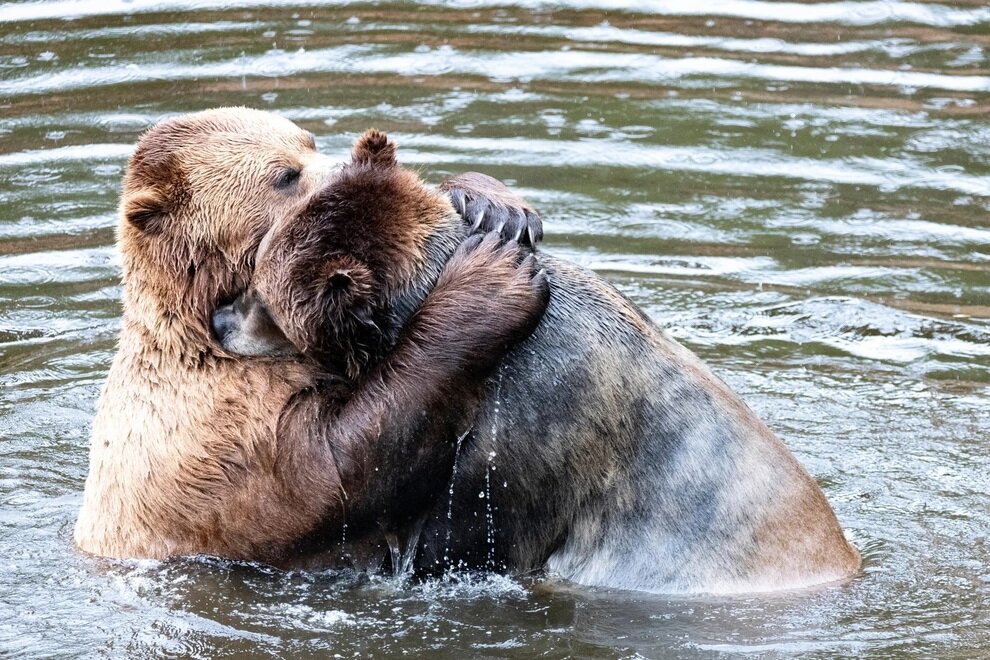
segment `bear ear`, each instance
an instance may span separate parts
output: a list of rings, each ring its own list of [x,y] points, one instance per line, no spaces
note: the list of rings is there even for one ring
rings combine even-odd
[[[159,190],[151,189],[141,191],[127,196],[123,204],[123,210],[124,216],[129,223],[145,233],[159,233],[164,226],[164,219],[170,210],[167,198]]]
[[[359,137],[352,151],[352,162],[357,163],[363,163],[385,167],[391,167],[396,165],[396,145],[382,132],[375,129],[369,129]]]
[[[328,279],[329,287],[334,291],[346,291],[354,286],[354,279],[349,270],[338,270],[331,273]]]
[[[326,292],[344,296],[348,299],[370,295],[374,285],[374,279],[369,269],[356,259],[348,256],[336,256],[325,261],[320,269],[320,277],[326,284]]]
[[[319,269],[319,281],[323,283],[321,287],[320,300],[321,316],[326,319],[334,319],[331,324],[339,324],[347,316],[355,316],[357,311],[370,304],[375,290],[375,279],[370,270],[363,264],[350,256],[339,256],[328,259]]]

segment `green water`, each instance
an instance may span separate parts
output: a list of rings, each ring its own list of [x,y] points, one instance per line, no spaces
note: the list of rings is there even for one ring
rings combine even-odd
[[[450,657],[882,656],[973,657],[990,653],[990,76],[990,8],[979,0],[940,3],[627,0],[405,2],[68,0],[0,4],[0,656],[284,657],[302,655]],[[803,592],[730,598],[681,598],[583,589],[546,578],[477,577],[410,585],[392,578],[282,573],[212,561],[106,564],[76,554],[70,540],[87,468],[88,433],[98,392],[113,353],[120,311],[119,262],[113,248],[114,213],[123,166],[139,133],[164,116],[221,105],[247,105],[277,111],[315,133],[322,151],[342,158],[357,133],[372,125],[387,131],[400,143],[400,156],[434,182],[451,173],[477,169],[505,179],[544,212],[548,250],[599,271],[708,362],[778,431],[821,484],[865,560],[864,574],[842,585]]]

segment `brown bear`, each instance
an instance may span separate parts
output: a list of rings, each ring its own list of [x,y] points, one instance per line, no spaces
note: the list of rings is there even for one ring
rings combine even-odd
[[[543,569],[582,584],[667,592],[746,592],[805,586],[849,577],[861,564],[820,489],[782,443],[725,384],[600,277],[543,253],[538,260],[550,277],[551,304],[534,333],[501,360],[452,468],[426,508],[406,507],[409,558],[419,573],[435,573],[453,567],[521,572]],[[405,244],[411,230],[381,231],[389,222],[412,226],[415,217],[430,217],[431,191],[395,161],[395,147],[374,131],[360,139],[354,157],[296,217],[276,225],[262,243],[250,290],[232,307],[217,311],[222,344],[258,347],[247,318],[260,316],[290,346],[356,383],[387,354],[397,329],[466,229],[458,223],[423,223],[430,259],[411,272],[391,266],[395,262],[410,264]],[[436,471],[423,475],[423,484],[436,478]],[[436,460],[446,467],[446,454],[439,452]]]
[[[459,217],[437,212],[437,205],[446,203],[408,170],[396,166],[394,145],[381,133],[371,129],[354,146],[352,158],[296,216],[276,224],[260,245],[251,288],[213,316],[213,328],[227,350],[243,355],[286,356],[298,352],[324,368],[323,378],[352,384],[393,346],[399,333],[435,283],[442,267],[465,236]],[[524,203],[492,178],[472,173],[449,180],[444,187],[454,186],[456,202],[462,205],[466,219],[474,218],[475,200],[519,211]],[[483,244],[487,251],[500,238],[492,233],[484,241],[479,233],[470,245]],[[517,238],[524,227],[533,227],[533,222],[515,222],[506,236]],[[471,180],[472,201],[465,200],[464,178]],[[524,262],[528,269],[536,263],[531,253]],[[534,245],[539,236],[530,236],[529,243]]]
[[[362,511],[370,511],[377,525],[395,497],[402,506],[427,506],[403,489],[412,469],[416,475],[450,472],[456,437],[470,426],[486,375],[507,349],[531,330],[546,305],[546,282],[517,246],[494,240],[461,246],[444,265],[435,286],[393,336],[389,352],[342,398],[334,380],[304,360],[247,360],[222,351],[209,330],[211,312],[248,285],[259,243],[272,226],[299,215],[328,178],[332,165],[315,151],[313,136],[290,122],[267,113],[233,107],[162,121],[141,138],[124,177],[117,238],[123,261],[123,316],[118,350],[100,398],[92,432],[90,470],[74,538],[80,549],[102,556],[159,558],[200,553],[285,564],[304,556],[322,529],[362,523]],[[432,192],[425,222],[452,227],[464,224],[442,193]],[[538,222],[526,223],[525,208],[508,215],[507,232],[538,238]],[[381,240],[404,243],[407,258],[417,260],[418,238],[394,234]],[[412,269],[396,263],[404,275]]]

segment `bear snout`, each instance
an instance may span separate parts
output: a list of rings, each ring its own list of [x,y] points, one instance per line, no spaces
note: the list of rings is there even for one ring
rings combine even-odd
[[[211,317],[211,327],[216,338],[224,350],[231,354],[249,357],[297,357],[300,353],[274,320],[263,300],[252,291],[247,291],[230,304],[218,307]]]
[[[216,339],[226,348],[226,342],[228,337],[235,332],[238,324],[238,316],[234,309],[234,302],[230,304],[220,307],[214,312],[211,321],[212,330]]]

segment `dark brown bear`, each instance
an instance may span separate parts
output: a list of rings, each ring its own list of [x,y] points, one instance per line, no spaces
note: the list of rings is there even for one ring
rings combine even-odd
[[[584,584],[668,592],[743,592],[798,587],[846,578],[856,572],[860,562],[820,489],[782,443],[725,384],[602,279],[563,261],[542,254],[539,261],[549,274],[551,301],[535,333],[508,353],[491,379],[451,471],[445,443],[423,446],[399,485],[428,506],[411,505],[399,512],[384,506],[378,513],[389,526],[405,518],[409,559],[420,573],[436,573],[452,566],[518,572],[546,568],[565,578]],[[466,231],[461,224],[439,220],[448,204],[395,162],[394,147],[376,132],[359,140],[353,161],[300,216],[274,228],[262,244],[249,300],[232,313],[225,345],[253,345],[256,339],[242,321],[249,316],[268,317],[269,326],[283,330],[288,344],[357,382],[382,355],[434,280],[442,264]],[[452,300],[437,322],[458,325]],[[425,360],[418,363],[428,373],[435,367]],[[370,520],[376,512],[362,510],[363,519]],[[505,304],[499,293],[491,304]]]
[[[449,180],[438,192],[424,187],[415,174],[397,166],[394,146],[383,133],[371,130],[356,142],[350,162],[290,221],[275,226],[261,244],[250,289],[235,302],[214,315],[214,328],[226,348],[244,355],[286,355],[297,351],[324,367],[325,374],[352,383],[394,345],[399,333],[435,284],[442,268],[464,237],[462,218],[451,212],[444,188],[453,188],[452,196],[467,217],[506,218],[511,228],[496,225],[484,241],[479,234],[462,246],[465,254],[479,248],[498,259],[512,253],[521,257],[520,278],[534,272],[535,258],[519,249],[514,239],[527,230],[530,244],[539,240],[539,220],[518,217],[526,204],[489,177],[473,173]],[[481,261],[476,272],[466,268],[463,276],[484,276]],[[544,272],[534,278],[534,287],[546,286]],[[501,301],[511,304],[512,286]],[[230,325],[243,320],[253,329]],[[511,239],[499,250],[501,236]],[[466,189],[474,196],[469,202],[464,199]],[[254,345],[238,344],[249,337]]]

